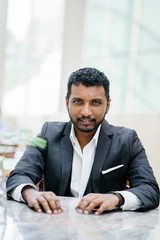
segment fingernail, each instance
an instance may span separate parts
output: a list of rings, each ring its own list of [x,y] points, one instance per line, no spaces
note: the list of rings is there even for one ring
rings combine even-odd
[[[88,210],[84,210],[84,214],[88,214]]]
[[[43,211],[40,209],[38,209],[38,212],[41,213]]]
[[[55,215],[56,214],[59,212],[56,210],[53,211]]]
[[[95,212],[95,215],[99,215],[99,212]]]
[[[47,213],[50,214],[53,212],[51,210],[47,210]]]
[[[78,211],[78,213],[82,214],[84,212],[80,209],[76,210]]]

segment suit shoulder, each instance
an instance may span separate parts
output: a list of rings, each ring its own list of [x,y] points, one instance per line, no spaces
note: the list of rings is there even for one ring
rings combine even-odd
[[[67,127],[70,128],[70,123],[68,122],[45,122],[42,127],[41,134],[46,136],[47,135],[54,134],[54,136],[58,136],[63,135],[64,132]]]
[[[136,131],[133,129],[127,127],[121,126],[110,125],[111,129],[114,135],[115,134],[119,134],[117,133],[121,134],[125,134],[129,135],[132,134],[136,134]]]
[[[50,122],[46,122],[43,124],[48,126],[46,127],[53,128],[64,128],[68,122],[60,122],[56,121],[52,121]]]

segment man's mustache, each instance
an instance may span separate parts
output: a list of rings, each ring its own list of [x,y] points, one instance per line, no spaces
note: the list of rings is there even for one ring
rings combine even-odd
[[[79,121],[81,121],[85,120],[92,121],[96,122],[96,119],[95,118],[85,117],[83,116],[76,119]]]

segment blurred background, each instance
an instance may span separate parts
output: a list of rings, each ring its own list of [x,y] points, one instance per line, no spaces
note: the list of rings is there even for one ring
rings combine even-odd
[[[1,119],[8,127],[8,131],[15,131],[20,128],[29,128],[37,134],[40,130],[42,125],[45,121],[65,121],[69,119],[67,113],[65,105],[66,85],[70,73],[82,67],[93,67],[97,68],[105,73],[110,81],[111,87],[111,108],[109,113],[106,117],[111,124],[127,126],[136,130],[142,141],[156,176],[159,180],[160,165],[159,160],[160,136],[160,13],[160,0],[154,0],[44,0],[0,0],[0,98]]]

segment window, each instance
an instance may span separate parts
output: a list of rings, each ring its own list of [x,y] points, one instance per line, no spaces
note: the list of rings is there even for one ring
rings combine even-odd
[[[5,112],[8,116],[16,116],[53,114],[57,111],[58,105],[60,86],[61,63],[62,53],[63,16],[64,12],[64,0],[45,0],[47,1],[39,0],[8,0],[7,32],[6,63],[5,76],[5,93],[3,101]]]
[[[106,73],[111,83],[111,90],[112,106],[111,111],[116,112],[155,112],[160,111],[160,99],[159,95],[160,85],[160,72],[159,68],[160,56],[160,23],[159,18],[160,6],[160,2],[157,0],[152,1],[148,0],[143,1],[141,0],[135,1],[122,0],[118,2],[114,0],[106,1],[92,0],[88,0],[86,8],[85,31],[83,45],[83,65],[97,67]]]

